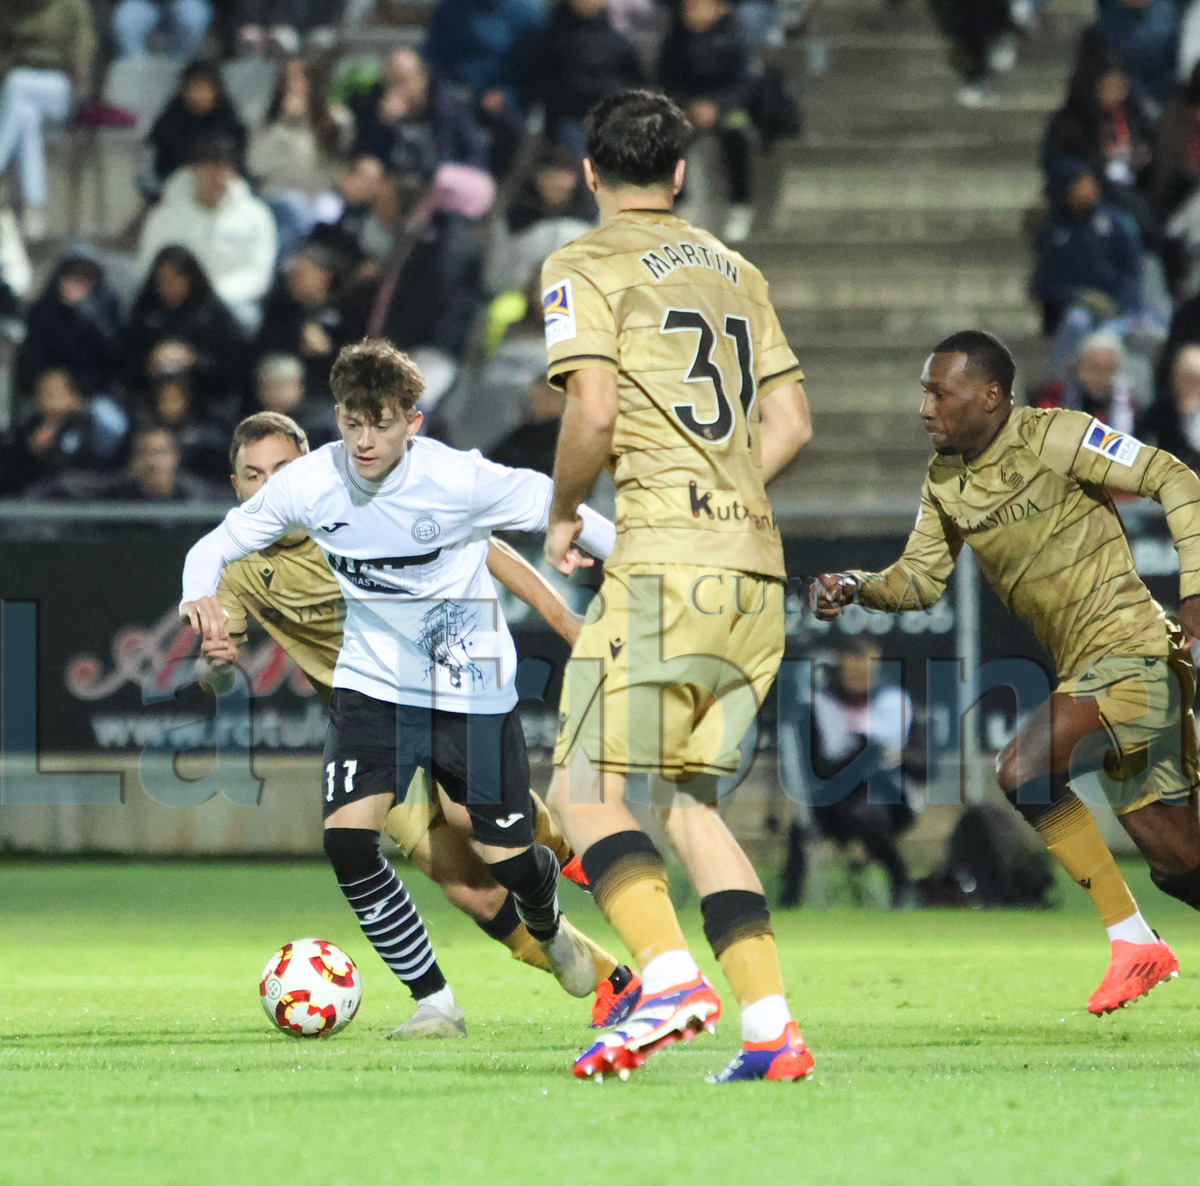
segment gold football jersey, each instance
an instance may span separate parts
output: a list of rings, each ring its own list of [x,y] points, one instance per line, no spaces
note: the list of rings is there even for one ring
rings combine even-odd
[[[620,403],[609,466],[616,485],[617,545],[606,563],[696,564],[783,577],[781,541],[760,471],[758,398],[779,385],[804,378],[769,301],[767,284],[758,269],[714,238],[666,211],[626,211],[550,256],[542,271],[549,382],[563,390],[570,372],[594,366],[612,370],[618,377]]]
[[[1018,408],[983,454],[968,463],[960,457],[935,457],[930,463],[917,522],[900,559],[881,573],[859,573],[858,602],[871,609],[920,610],[940,598],[963,543],[971,547],[982,572],[1010,611],[1027,623],[1052,657],[1060,679],[1071,679],[1103,655],[1130,654],[1166,658],[1168,641],[1165,614],[1137,574],[1127,538],[1109,491],[1117,489],[1161,502],[1180,557],[1180,598],[1200,594],[1200,478],[1174,456],[1117,432],[1083,412]]]
[[[244,641],[247,629],[247,611],[254,616],[310,679],[324,699],[329,700],[334,670],[341,647],[344,605],[338,585],[317,544],[308,538],[295,545],[279,543],[229,564],[223,572],[217,596],[229,616],[228,631],[238,644]]]

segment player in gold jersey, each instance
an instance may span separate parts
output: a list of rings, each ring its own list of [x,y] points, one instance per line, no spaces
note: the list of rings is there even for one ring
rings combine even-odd
[[[669,898],[664,860],[624,804],[627,774],[648,771],[665,831],[700,896],[706,935],[741,1006],[743,1049],[717,1079],[802,1079],[814,1065],[785,1000],[766,899],[754,869],[715,810],[717,778],[738,767],[738,746],[775,676],[783,651],[784,569],[780,537],[764,487],[812,436],[800,368],[782,333],[761,272],[712,236],[673,215],[690,127],[677,107],[660,94],[622,92],[598,104],[587,119],[586,180],[600,207],[602,225],[551,256],[542,270],[550,381],[567,394],[555,468],[546,558],[567,572],[579,505],[606,464],[617,486],[617,542],[566,672],[550,804],[580,857],[599,905],[643,969],[643,997],[636,1012],[579,1057],[576,1076],[626,1075],[655,1050],[713,1027],[721,1002],[689,952]]]
[[[924,365],[920,413],[936,450],[925,481],[918,520],[900,559],[880,573],[825,574],[812,585],[813,606],[822,618],[833,618],[850,602],[886,612],[924,609],[941,597],[962,545],[970,546],[985,577],[1011,611],[1029,625],[1053,659],[1059,685],[997,759],[999,786],[1097,906],[1111,941],[1111,965],[1087,1006],[1094,1014],[1110,1013],[1178,973],[1175,955],[1147,926],[1088,809],[1071,786],[1073,776],[1095,773],[1111,807],[1148,862],[1158,888],[1200,910],[1200,826],[1197,815],[1197,747],[1193,707],[1197,678],[1184,635],[1200,636],[1200,479],[1182,462],[1080,412],[1012,407],[1013,360],[1001,342],[979,331],[963,331],[940,343]],[[1110,490],[1139,495],[1161,502],[1179,554],[1181,607],[1177,619],[1165,613],[1139,578]]]
[[[232,644],[202,643],[202,675],[218,688],[228,686],[251,616],[280,644],[328,703],[341,644],[344,607],[340,591],[318,545],[303,532],[225,566],[218,591]],[[418,769],[403,801],[388,814],[387,829],[405,856],[441,888],[449,901],[510,950],[514,958],[541,970],[552,970],[544,954],[519,918],[510,893],[497,884],[462,832],[448,824],[438,793],[431,795],[425,773]],[[236,427],[230,452],[231,477],[240,502],[250,498],[272,474],[309,450],[304,432],[292,419],[278,413],[263,412],[249,417]],[[494,577],[535,610],[570,643],[578,636],[581,620],[520,555],[499,540],[491,540],[488,566]],[[606,1024],[631,1007],[638,994],[638,978],[588,939],[597,968],[597,987],[592,1017],[595,1024]],[[427,1009],[394,1031],[399,1038],[461,1036],[462,1026]],[[551,847],[562,866],[570,866],[573,853],[537,796],[536,841]]]

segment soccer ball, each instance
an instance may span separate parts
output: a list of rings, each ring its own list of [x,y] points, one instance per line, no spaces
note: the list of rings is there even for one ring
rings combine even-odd
[[[352,959],[338,947],[324,940],[305,937],[286,944],[271,956],[260,978],[260,1000],[267,1017],[284,1032],[300,1037],[329,1037],[344,1028],[355,1016],[361,1000],[361,976]]]

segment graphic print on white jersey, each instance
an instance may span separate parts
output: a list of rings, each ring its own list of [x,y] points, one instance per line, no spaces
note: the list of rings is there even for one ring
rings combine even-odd
[[[471,687],[482,686],[485,674],[469,654],[470,640],[480,618],[476,608],[463,603],[445,600],[434,605],[421,617],[421,631],[416,642],[430,658],[425,673],[432,680],[434,666],[441,666],[449,672],[452,688],[462,689],[464,675],[470,680]]]
[[[510,469],[425,438],[416,438],[396,469],[378,484],[359,477],[340,441],[297,459],[269,479],[252,501],[231,510],[222,524],[194,545],[185,562],[183,600],[191,601],[215,592],[223,565],[269,545],[290,531],[305,529],[317,539],[346,601],[344,640],[332,684],[384,701],[455,712],[504,713],[516,705],[516,654],[487,566],[488,538],[492,530],[542,531],[546,528],[553,482],[535,471]],[[616,541],[614,527],[584,506],[581,545],[603,559]]]

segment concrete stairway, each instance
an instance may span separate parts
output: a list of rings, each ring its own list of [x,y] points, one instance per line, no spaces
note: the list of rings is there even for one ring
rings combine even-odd
[[[952,330],[979,326],[1007,340],[1027,377],[1043,356],[1036,311],[1027,294],[1032,255],[1021,233],[1022,212],[1039,199],[1037,149],[1047,117],[1061,103],[1075,41],[1094,11],[1094,0],[1055,0],[1037,37],[1023,46],[1017,70],[997,81],[995,106],[967,111],[953,101],[959,82],[922,0],[889,10],[881,0],[825,0],[814,16],[811,36],[826,40],[829,68],[821,75],[807,74],[802,46],[788,50],[783,64],[800,82],[808,129],[801,144],[778,149],[763,172],[775,186],[745,253],[764,267],[785,329],[805,368],[816,439],[772,490],[781,518],[794,517],[800,508],[836,510],[843,514],[885,507],[910,517],[930,450],[916,413],[920,367],[931,345]]]

